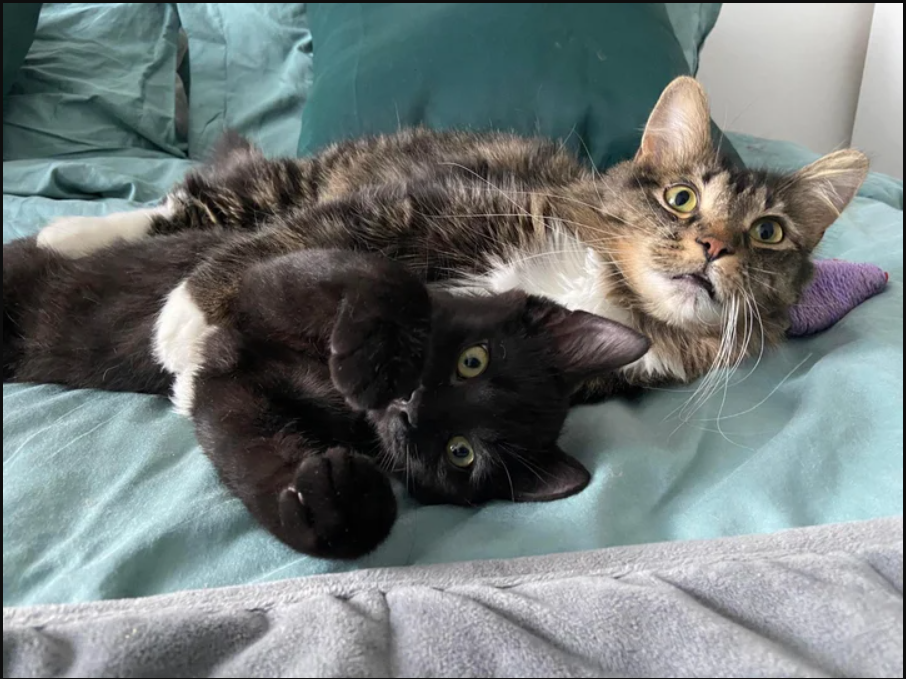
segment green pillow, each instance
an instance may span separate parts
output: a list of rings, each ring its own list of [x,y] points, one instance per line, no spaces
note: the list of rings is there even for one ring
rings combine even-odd
[[[205,158],[228,127],[249,137],[269,154],[277,156],[292,156],[295,152],[301,125],[300,117],[311,83],[311,38],[308,30],[305,3],[177,3],[177,9],[181,24],[189,39],[189,71],[191,86],[189,101],[189,155],[193,158]]]
[[[31,45],[41,8],[41,3],[3,3],[2,19],[3,23],[3,95],[5,99]]]
[[[632,156],[637,148],[645,122],[662,89],[675,77],[692,71],[664,4],[440,3],[310,3],[309,20],[315,44],[315,81],[302,120],[299,153],[306,156],[335,141],[368,134],[393,132],[401,126],[423,124],[431,128],[500,129],[561,139],[600,168]],[[689,50],[694,50],[707,31],[700,19],[685,23],[684,33]]]
[[[20,74],[4,102],[3,137],[3,161],[68,156],[76,154],[135,156],[184,155],[175,127],[178,17],[171,3],[44,3],[35,34]]]
[[[705,40],[716,23],[720,13],[722,3],[664,3],[676,36],[683,50],[692,73],[697,73],[698,69],[700,52]]]

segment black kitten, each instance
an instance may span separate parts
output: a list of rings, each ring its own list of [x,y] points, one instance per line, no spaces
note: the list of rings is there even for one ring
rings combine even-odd
[[[422,501],[473,504],[497,498],[518,501],[552,500],[579,492],[589,482],[588,471],[556,446],[574,389],[581,381],[637,360],[649,346],[642,336],[613,322],[516,291],[495,296],[459,297],[432,291],[400,265],[378,256],[346,251],[309,250],[265,261],[247,271],[237,292],[234,324],[219,328],[205,340],[203,368],[193,376],[194,397],[191,414],[199,440],[224,481],[267,529],[296,550],[319,556],[352,558],[370,551],[386,537],[396,517],[396,501],[382,466],[393,473]],[[195,232],[118,246],[79,260],[63,259],[27,240],[4,246],[4,381],[55,382],[77,387],[167,393],[172,379],[153,359],[150,336],[163,299],[224,234]]]

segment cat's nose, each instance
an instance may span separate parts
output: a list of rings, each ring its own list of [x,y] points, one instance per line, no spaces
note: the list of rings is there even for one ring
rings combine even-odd
[[[420,403],[422,389],[420,388],[412,392],[409,397],[398,399],[392,403],[394,409],[404,421],[406,425],[414,429],[418,427],[418,411]]]
[[[726,242],[718,238],[709,236],[709,237],[696,238],[696,242],[703,247],[707,261],[712,262],[726,255],[734,254],[733,248]]]

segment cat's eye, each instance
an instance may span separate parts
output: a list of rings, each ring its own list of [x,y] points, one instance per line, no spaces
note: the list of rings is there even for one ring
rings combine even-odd
[[[696,210],[698,206],[698,198],[695,189],[687,185],[679,184],[667,188],[664,194],[664,199],[667,205],[674,211],[682,215],[686,215],[690,214]]]
[[[473,463],[475,459],[475,455],[474,450],[468,439],[462,436],[457,436],[450,439],[447,445],[446,452],[447,459],[455,466],[464,469],[470,467]]]
[[[776,219],[766,218],[757,221],[749,228],[749,235],[754,241],[767,244],[779,244],[784,238],[784,232],[782,227]]]
[[[460,355],[457,362],[456,371],[459,377],[465,379],[471,379],[479,376],[484,373],[488,366],[490,361],[490,357],[487,348],[484,344],[478,344],[465,349]]]

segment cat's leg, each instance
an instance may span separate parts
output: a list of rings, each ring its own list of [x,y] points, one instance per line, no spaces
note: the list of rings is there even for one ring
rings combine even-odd
[[[71,258],[83,257],[118,242],[134,242],[153,235],[218,227],[228,230],[255,231],[266,226],[275,215],[314,205],[317,199],[317,167],[315,161],[300,159],[267,159],[255,150],[244,150],[237,155],[228,156],[217,164],[190,171],[158,206],[89,217],[85,216],[62,217],[40,230],[37,244]]]
[[[197,390],[198,401],[192,412],[197,434],[204,451],[216,468],[222,481],[244,504],[261,525],[287,545],[303,553],[326,558],[355,558],[370,552],[386,538],[395,522],[397,507],[390,481],[370,458],[357,454],[345,446],[324,447],[311,443],[304,430],[306,423],[286,416],[284,411],[272,404],[254,374],[234,372],[224,375],[201,374],[198,379]]]
[[[397,511],[396,501],[389,479],[370,458],[354,453],[343,447],[333,447],[324,454],[310,457],[302,462],[296,470],[292,484],[281,491],[278,502],[281,535],[275,532],[284,542],[305,553],[330,558],[357,558],[372,551],[387,538],[395,522]]]
[[[231,317],[224,320],[224,329],[240,328],[243,334],[289,347],[304,348],[313,338],[330,348],[330,366],[335,386],[353,406],[363,409],[381,408],[392,399],[410,395],[422,370],[431,321],[431,305],[425,285],[402,265],[378,255],[339,250],[302,250],[249,266],[238,284]],[[174,399],[180,412],[192,412],[194,377],[210,358],[206,354],[207,340],[219,328],[206,322],[204,314],[193,302],[185,283],[172,292],[157,321],[154,350],[159,362],[175,376]],[[181,316],[179,322],[171,325],[165,314],[176,299]]]
[[[167,221],[173,218],[174,212],[172,200],[169,198],[160,205],[155,207],[112,213],[100,216],[75,216],[61,217],[42,229],[37,235],[37,243],[40,248],[52,250],[61,255],[73,259],[87,256],[104,248],[119,242],[135,242],[143,239],[151,234],[155,220]]]
[[[194,399],[193,387],[194,377],[204,364],[203,351],[207,340],[221,325],[228,325],[236,319],[229,309],[218,315],[210,314],[211,304],[203,304],[207,297],[216,302],[228,299],[225,306],[232,307],[236,300],[244,272],[255,264],[303,247],[302,243],[292,243],[288,241],[289,234],[265,232],[237,239],[211,255],[205,264],[170,292],[155,324],[152,348],[157,362],[167,371],[175,376],[173,399],[179,413],[188,414]],[[203,291],[193,291],[189,286],[194,283],[203,285]]]
[[[198,365],[204,338],[216,327],[228,323],[235,314],[235,299],[243,276],[250,267],[272,258],[313,247],[331,247],[384,253],[425,277],[425,270],[418,271],[428,258],[444,257],[422,247],[421,225],[411,224],[416,220],[426,223],[423,216],[433,209],[439,214],[449,214],[449,208],[432,193],[430,206],[419,206],[416,212],[407,194],[391,192],[387,195],[354,196],[345,201],[319,205],[315,208],[294,214],[292,219],[230,242],[211,254],[168,298],[158,319],[155,347],[159,362],[170,372],[178,375]]]

